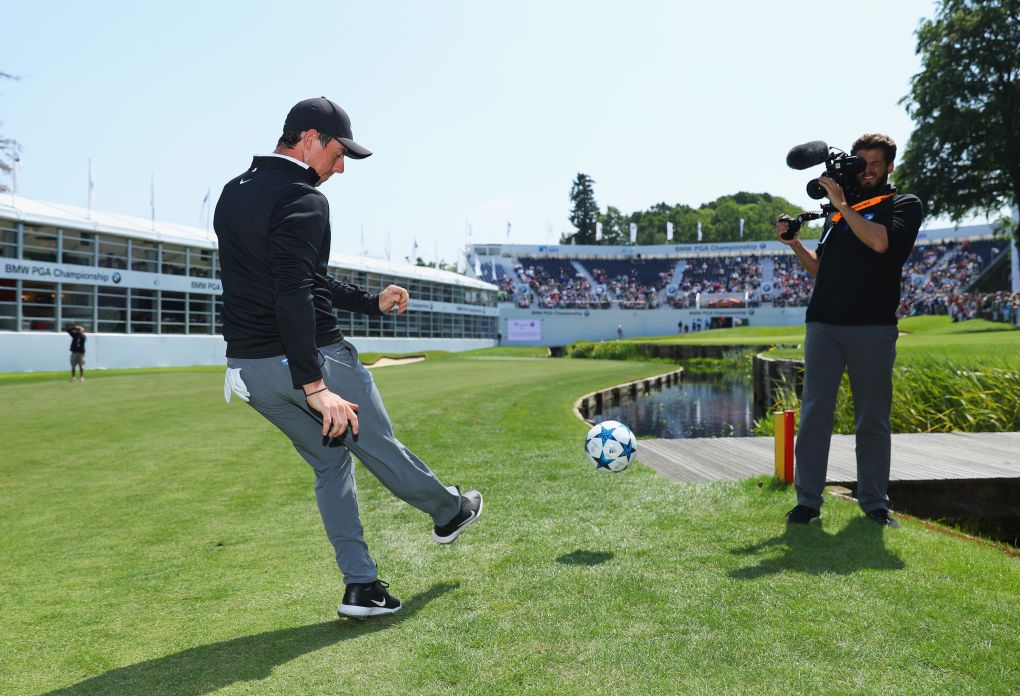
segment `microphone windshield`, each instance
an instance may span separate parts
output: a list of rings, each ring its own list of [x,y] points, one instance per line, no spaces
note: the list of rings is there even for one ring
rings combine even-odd
[[[828,157],[829,149],[828,145],[822,141],[813,141],[793,147],[789,152],[786,159],[787,164],[790,168],[801,170],[806,169],[824,163]]]

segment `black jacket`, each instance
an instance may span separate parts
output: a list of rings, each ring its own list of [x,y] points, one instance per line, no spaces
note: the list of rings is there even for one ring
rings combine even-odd
[[[321,360],[317,348],[342,339],[333,308],[379,316],[378,297],[348,283],[339,282],[328,275],[327,263],[331,239],[328,200],[314,187],[319,175],[312,169],[279,157],[256,155],[249,170],[226,184],[215,209],[214,226],[219,242],[219,256],[223,286],[222,307],[223,336],[227,343],[227,357],[262,358],[286,355],[295,389],[321,378]]]
[[[890,245],[885,253],[877,253],[859,240],[844,219],[835,224],[827,220],[817,252],[819,264],[813,292],[806,312],[806,321],[843,325],[897,325],[896,311],[900,301],[902,268],[913,247],[923,216],[922,204],[916,196],[907,194],[894,196],[858,212],[867,219],[885,226]]]
[[[75,353],[85,353],[85,348],[86,336],[77,332],[76,330],[70,329],[65,330],[71,337],[70,352]]]

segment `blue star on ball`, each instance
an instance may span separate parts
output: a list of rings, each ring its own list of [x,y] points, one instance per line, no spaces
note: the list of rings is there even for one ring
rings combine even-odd
[[[623,452],[621,456],[625,457],[629,460],[636,450],[629,442],[623,444]]]
[[[600,433],[597,436],[601,438],[603,446],[609,440],[613,439],[613,430],[603,426]]]

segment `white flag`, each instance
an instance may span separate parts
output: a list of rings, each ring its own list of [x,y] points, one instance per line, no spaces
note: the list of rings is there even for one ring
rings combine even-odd
[[[602,240],[603,236],[603,227],[601,222],[597,222],[595,232],[595,241],[598,242]]]
[[[511,233],[511,224],[508,220],[507,225],[507,240],[509,241]]]
[[[699,221],[697,224],[697,239],[700,243],[702,240],[702,223]]]
[[[741,239],[743,238],[744,228],[744,226],[745,222],[743,218],[740,218],[740,230],[739,234]]]
[[[630,223],[629,230],[630,228],[630,243],[632,244],[636,243],[637,233],[637,227],[636,223]]]
[[[674,237],[674,224],[670,221],[666,221],[666,237],[667,241],[672,241]]]
[[[482,278],[482,270],[480,258],[476,252],[474,259],[474,264],[475,278]]]

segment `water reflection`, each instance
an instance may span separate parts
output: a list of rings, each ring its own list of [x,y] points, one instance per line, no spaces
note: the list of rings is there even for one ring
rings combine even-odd
[[[753,434],[753,393],[750,378],[726,375],[716,376],[690,376],[675,386],[643,397],[634,402],[606,408],[595,420],[617,420],[628,425],[638,437],[682,438],[748,436]]]

